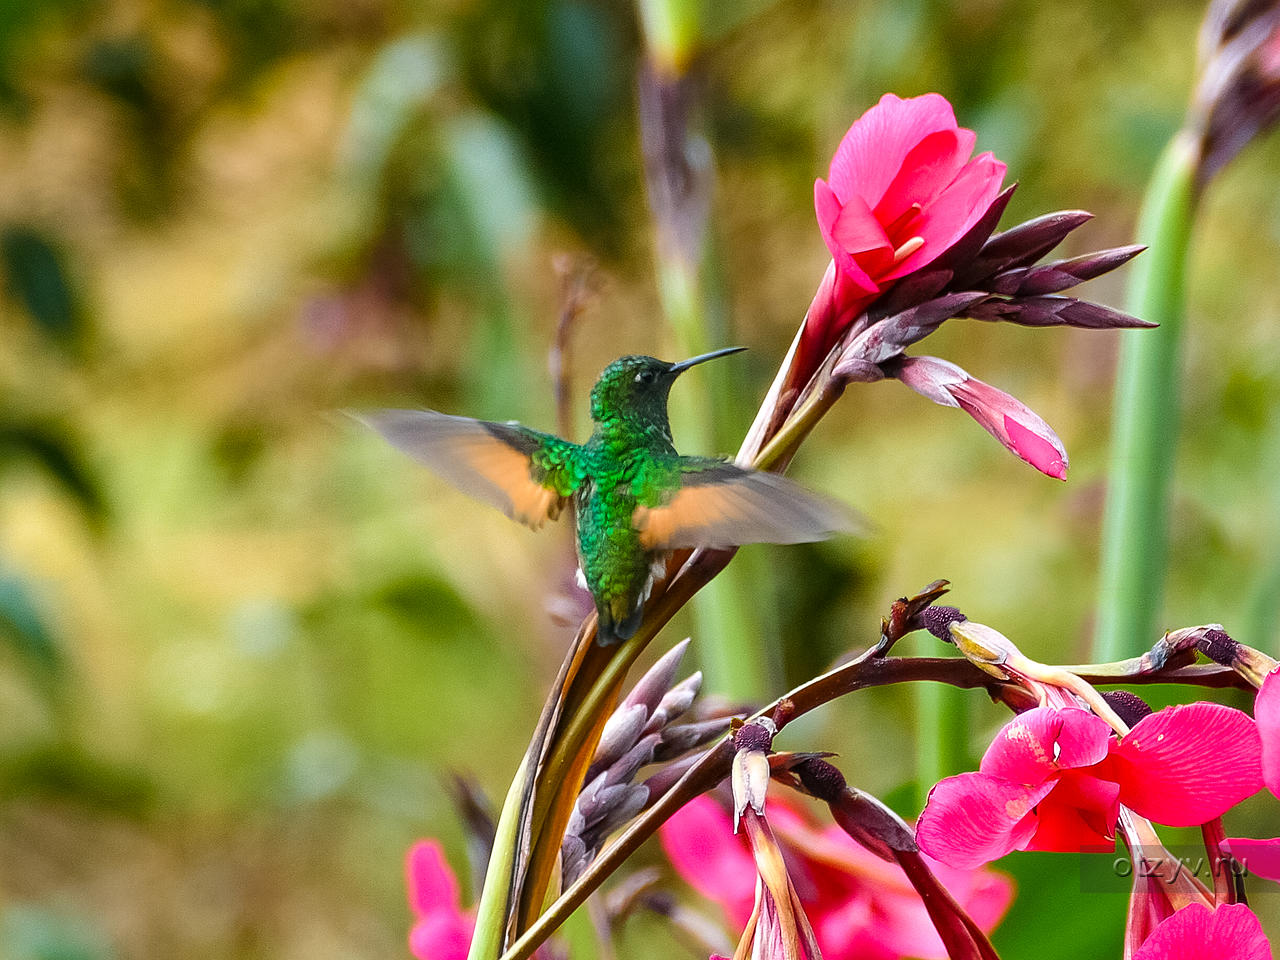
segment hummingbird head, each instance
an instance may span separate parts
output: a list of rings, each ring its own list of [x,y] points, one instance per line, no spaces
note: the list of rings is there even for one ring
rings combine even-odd
[[[667,405],[670,388],[680,374],[691,367],[711,359],[743,351],[744,347],[732,347],[715,351],[676,363],[665,361],[649,356],[625,356],[611,363],[601,374],[591,392],[591,416],[598,425],[619,419],[642,426],[656,425],[667,428]]]

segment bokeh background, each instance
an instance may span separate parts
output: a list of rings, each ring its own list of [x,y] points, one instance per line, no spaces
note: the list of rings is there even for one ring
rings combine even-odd
[[[572,332],[576,412],[595,373],[617,354],[676,351],[656,290],[652,217],[644,194],[636,105],[640,33],[630,5],[582,0],[3,0],[0,20],[0,956],[22,960],[133,958],[405,958],[402,854],[415,837],[440,835],[465,877],[464,841],[446,789],[454,770],[500,798],[571,632],[563,617],[570,550],[565,529],[535,535],[457,494],[333,411],[362,406],[423,406],[551,428],[556,416],[546,358],[563,301],[556,263],[594,263],[593,296]],[[1005,222],[1078,206],[1098,215],[1066,243],[1067,254],[1129,242],[1147,174],[1181,116],[1192,81],[1200,2],[845,0],[751,0],[709,7],[694,120],[717,174],[710,215],[713,340],[752,348],[732,363],[736,407],[713,426],[722,454],[734,450],[828,262],[812,213],[812,186],[848,124],[883,93],[942,92],[1020,183]],[[1088,659],[1116,334],[950,322],[926,347],[1024,399],[1059,430],[1073,459],[1066,486],[1036,474],[966,419],[891,383],[852,388],[794,465],[801,480],[857,506],[875,525],[870,537],[796,548],[749,547],[740,559],[760,581],[769,697],[873,640],[888,602],[942,576],[954,582],[952,601],[1048,662]],[[1275,654],[1280,552],[1280,288],[1280,136],[1250,147],[1209,189],[1195,240],[1167,625],[1213,622]],[[996,941],[1008,957],[1118,956],[1125,895],[1088,890],[1078,857],[1014,857],[1023,896]],[[910,690],[861,693],[797,725],[786,745],[839,751],[849,780],[914,812],[915,701]],[[695,955],[643,918],[624,931],[624,956]],[[974,693],[966,722],[975,756],[1005,715]],[[1254,799],[1229,832],[1280,833],[1274,802]],[[1122,304],[1123,270],[1089,287],[1092,299]],[[1255,903],[1276,938],[1280,900],[1262,890]],[[696,420],[696,388],[680,385],[672,403]],[[661,648],[693,629],[689,618],[669,627]]]

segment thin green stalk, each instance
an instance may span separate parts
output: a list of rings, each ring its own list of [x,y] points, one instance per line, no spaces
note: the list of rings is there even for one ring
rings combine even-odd
[[[494,843],[477,909],[476,923],[467,960],[496,960],[503,951],[513,869],[521,816],[525,781],[528,771],[527,757],[522,759],[507,794],[495,831]]]
[[[1133,314],[1160,324],[1159,329],[1123,331],[1116,386],[1108,494],[1104,518],[1098,622],[1094,646],[1094,658],[1106,662],[1142,652],[1157,636],[1166,570],[1169,491],[1175,456],[1179,414],[1180,347],[1185,310],[1187,260],[1196,204],[1198,152],[1194,138],[1182,131],[1172,140],[1161,157],[1147,191],[1136,234],[1151,249],[1135,262],[1127,308]]]
[[[706,14],[706,0],[638,0],[637,7],[648,47],[658,66],[669,75],[682,74],[695,53],[700,42],[703,22]]]

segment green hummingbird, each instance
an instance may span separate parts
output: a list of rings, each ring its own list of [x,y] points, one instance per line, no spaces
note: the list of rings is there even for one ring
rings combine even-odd
[[[655,575],[661,576],[668,551],[684,548],[720,548],[758,542],[791,543],[815,541],[852,528],[851,515],[839,505],[820,498],[777,474],[748,469],[721,459],[679,455],[674,447],[668,416],[668,396],[676,377],[697,364],[746,349],[733,346],[674,363],[647,356],[625,356],[607,365],[590,392],[590,411],[595,429],[586,444],[577,443],[512,422],[497,423],[424,410],[382,410],[356,416],[403,452],[433,469],[445,482],[535,529],[556,518],[571,499],[575,505],[579,578],[592,595],[599,617],[597,640],[605,646],[629,638],[637,631]]]

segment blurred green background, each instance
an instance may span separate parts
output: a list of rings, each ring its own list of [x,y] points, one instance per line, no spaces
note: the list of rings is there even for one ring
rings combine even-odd
[[[0,4],[0,393],[0,956],[7,958],[366,958],[407,956],[401,855],[416,836],[442,835],[463,875],[463,842],[445,787],[454,769],[501,797],[571,633],[562,611],[573,564],[566,527],[535,535],[454,492],[333,412],[350,406],[425,406],[552,429],[556,418],[546,360],[561,304],[555,257],[594,261],[597,294],[574,329],[575,413],[598,369],[623,352],[676,353],[659,304],[635,110],[640,31],[629,5],[579,0],[3,0]],[[812,217],[812,188],[848,124],[883,93],[942,92],[1021,184],[1004,222],[1077,206],[1099,215],[1065,244],[1067,255],[1128,242],[1145,181],[1188,96],[1200,2],[754,0],[709,6],[696,122],[714,156],[713,275],[724,342],[752,348],[731,363],[741,409],[714,431],[729,454],[782,356],[829,258]],[[952,601],[1048,662],[1087,660],[1114,356],[1120,334],[952,322],[923,347],[1022,398],[1058,429],[1073,459],[1067,486],[1037,475],[968,421],[893,384],[854,387],[805,447],[793,470],[804,482],[857,506],[876,526],[868,540],[746,550],[740,561],[769,582],[770,697],[874,639],[888,602],[942,576],[954,582]],[[1250,148],[1208,191],[1195,246],[1167,625],[1213,622],[1275,654],[1280,524],[1280,289],[1280,136]],[[1024,895],[996,941],[1008,957],[1118,956],[1125,896],[1084,893],[1074,857],[1014,857]],[[795,725],[785,746],[839,751],[850,781],[911,806],[914,694],[887,689],[855,696]],[[1280,833],[1275,801],[1256,798],[1229,833]],[[970,746],[975,756],[1005,715],[971,693]],[[675,955],[660,937],[628,937],[625,956]],[[1122,303],[1124,271],[1087,288],[1093,300]],[[1280,900],[1262,890],[1255,903],[1277,938]],[[678,386],[672,402],[688,416],[695,388]]]

